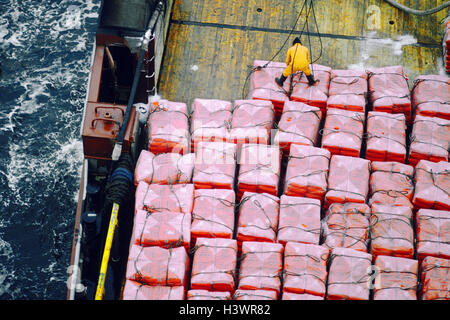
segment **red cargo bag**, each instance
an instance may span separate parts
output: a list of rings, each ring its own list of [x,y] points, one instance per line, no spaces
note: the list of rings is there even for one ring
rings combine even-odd
[[[450,78],[445,75],[421,75],[416,78],[412,91],[412,99],[415,115],[434,117],[450,120]]]
[[[363,252],[348,248],[334,248],[329,258],[331,263],[330,264],[327,283],[327,300],[369,300],[369,283],[371,271],[371,266],[372,256],[368,253]]]
[[[126,279],[135,281],[149,285],[156,286],[186,286],[189,266],[189,258],[186,250],[182,247],[168,249],[157,247],[144,247],[136,245],[131,245],[128,260],[126,272]]]
[[[326,217],[332,214],[358,214],[356,213],[363,215],[368,219],[370,219],[371,215],[371,211],[370,207],[366,204],[362,203],[355,203],[347,202],[345,203],[333,203],[325,212],[325,217]]]
[[[280,199],[280,211],[277,238],[277,242],[285,245],[289,241],[315,244],[319,244],[321,231],[321,225],[320,221],[321,215],[321,205],[319,200],[307,198],[282,195]]]
[[[373,204],[371,208],[372,212],[371,223],[371,252],[374,257],[381,255],[409,258],[413,258],[414,254],[414,231],[412,221],[412,211],[410,207],[393,206],[380,204]]]
[[[228,292],[216,292],[205,290],[189,290],[187,293],[187,300],[231,300],[231,294]]]
[[[332,109],[330,108],[349,110],[364,113],[366,108],[368,91],[368,84],[367,80],[368,76],[365,71],[353,70],[332,70],[331,73],[329,95],[327,102],[327,109]]]
[[[418,285],[418,261],[411,259],[399,257],[383,256],[377,256],[374,267],[377,275],[375,279],[373,300],[417,300],[416,292]]]
[[[235,194],[233,190],[213,189],[196,189],[194,196],[194,204],[192,216],[191,233],[192,240],[194,244],[197,238],[226,238],[231,239],[233,236],[235,219],[234,215],[235,201]]]
[[[220,142],[200,142],[197,146],[193,175],[193,181],[195,189],[210,189],[214,188],[223,189],[234,189],[235,172],[236,168],[237,147],[234,143]]]
[[[190,245],[191,216],[189,213],[181,214],[178,212],[150,212],[143,210],[139,210],[135,216],[134,221],[132,237],[132,244],[143,246],[158,246],[164,248],[171,248],[183,246],[188,252]]]
[[[287,166],[284,187],[284,193],[289,196],[304,197],[313,198],[322,201],[327,189],[327,181],[329,170],[329,163],[331,156],[330,152],[325,149],[307,146],[292,145]]]
[[[279,216],[279,198],[266,193],[257,193],[245,192],[239,205],[236,239],[240,247],[243,241],[252,241],[275,242],[276,238]]]
[[[271,132],[274,122],[274,109],[273,105],[270,101],[258,100],[236,100],[234,104],[229,141],[240,145],[245,143],[266,144],[271,144]]]
[[[239,283],[238,288],[240,290],[267,290],[275,292],[277,298],[280,293],[281,287],[281,279],[283,264],[283,246],[278,243],[259,242],[249,241],[242,242],[242,253],[240,257]]]
[[[310,294],[322,297],[324,297],[326,292],[327,266],[327,261],[329,254],[329,249],[323,246],[308,244],[289,242],[285,245],[284,261],[283,284],[283,292],[290,292],[298,294]]]
[[[449,211],[425,209],[420,209],[416,215],[416,224],[417,228],[416,233],[417,235],[416,239],[417,247],[417,258],[421,261],[427,256],[432,256],[445,259],[450,259],[450,218]]]
[[[284,292],[283,291],[281,300],[324,300],[324,297],[308,294],[299,294],[288,292]]]
[[[183,286],[151,286],[130,280],[126,280],[122,296],[122,300],[184,300],[185,290]]]
[[[171,152],[183,154],[188,153],[189,139],[189,119],[187,107],[186,103],[177,102],[173,102],[166,100],[159,100],[157,105],[152,105],[150,111],[147,124],[148,126],[148,143],[149,151],[156,155],[162,153],[171,153]]]
[[[330,204],[336,202],[341,203],[348,202],[365,203],[367,198],[370,173],[370,161],[364,159],[339,155],[335,155],[331,157],[330,168],[328,179],[328,190],[325,196],[325,208],[328,208]]]
[[[450,211],[450,199],[449,195],[450,191],[450,163],[442,161],[437,163],[424,160],[421,160],[415,169],[415,193],[412,201],[416,209],[424,208]]]
[[[274,140],[274,144],[278,145],[283,151],[285,155],[289,155],[291,144],[314,146],[318,145],[318,136],[322,115],[322,113],[319,108],[307,105],[301,102],[289,101],[285,103],[285,104],[281,118],[277,126],[277,131]]]
[[[423,261],[421,265],[421,280],[420,295],[422,300],[450,300],[450,260],[428,256]]]
[[[231,239],[213,238],[198,238],[194,250],[191,277],[191,289],[215,291],[224,291],[232,293],[235,289],[235,276],[237,260],[237,247],[236,240]]]
[[[196,98],[192,104],[191,123],[191,152],[195,152],[197,143],[201,141],[220,141],[224,142],[228,140],[229,136],[229,128],[232,116],[232,103],[229,101],[214,99],[202,99]]]
[[[236,290],[233,296],[233,300],[277,300],[277,293],[271,290],[245,290],[240,289]]]

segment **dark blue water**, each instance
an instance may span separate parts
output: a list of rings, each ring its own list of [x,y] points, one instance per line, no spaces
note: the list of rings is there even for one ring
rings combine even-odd
[[[80,132],[91,55],[100,3],[96,0],[83,1],[49,0],[0,0],[0,223],[0,300],[23,299],[65,299],[77,194],[83,153]]]

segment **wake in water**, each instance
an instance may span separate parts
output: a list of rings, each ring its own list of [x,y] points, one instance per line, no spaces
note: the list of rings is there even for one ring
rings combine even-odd
[[[1,205],[0,218],[0,299],[61,299],[65,298],[77,193],[83,156],[80,127],[84,105],[90,61],[100,1],[26,1],[10,0],[0,2],[0,103],[0,201]]]

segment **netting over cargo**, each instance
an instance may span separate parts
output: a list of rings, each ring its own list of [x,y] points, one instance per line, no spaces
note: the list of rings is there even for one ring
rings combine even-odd
[[[235,288],[235,275],[237,260],[237,247],[236,240],[231,239],[211,238],[198,238],[193,249],[194,254],[193,259],[191,275],[191,289],[207,290],[212,291],[223,291],[232,292]]]
[[[320,222],[321,214],[321,208],[320,201],[316,199],[305,198],[301,197],[294,197],[282,195],[280,199],[280,209],[277,238],[277,242],[281,243],[284,245],[289,241],[315,244],[319,244],[321,231],[321,226]]]
[[[433,117],[437,117],[450,120],[450,77],[443,75],[419,75],[414,82],[414,86],[412,90],[412,99],[414,111],[416,115]]]
[[[172,152],[177,153],[184,154],[188,152],[189,138],[189,120],[187,105],[181,102],[173,102],[166,100],[159,100],[157,105],[151,105],[150,113],[148,119],[148,143],[149,151],[155,154]]]
[[[132,237],[132,244],[143,246],[159,246],[165,248],[179,247],[182,246],[189,251],[191,235],[191,217],[190,213],[182,214],[178,212],[149,212],[144,210],[140,210],[135,214]]]
[[[369,88],[369,98],[373,111],[377,111],[397,114],[398,113],[404,114],[406,119],[407,124],[411,123],[411,103],[409,86],[402,66],[391,66],[389,67],[369,69],[369,78],[368,82]]]
[[[418,278],[418,261],[416,260],[406,258],[385,256],[378,256],[375,261],[375,265],[374,265],[377,275],[375,279],[373,300],[417,300],[416,294]]]
[[[283,285],[283,295],[287,292],[300,294],[304,293],[324,297],[326,292],[327,266],[327,261],[329,254],[329,249],[323,246],[308,244],[289,242],[285,245],[284,260]]]
[[[240,199],[245,191],[261,193],[268,193],[274,195],[278,195],[278,188],[281,166],[281,154],[280,150],[277,146],[256,144],[244,144],[242,147],[239,161],[238,188],[238,196]]]
[[[189,257],[184,247],[172,248],[168,249],[157,247],[144,247],[136,245],[131,245],[128,260],[126,271],[126,279],[135,281],[149,285],[156,286],[186,286],[188,282]]]
[[[372,161],[371,166],[372,172],[370,178],[370,198],[368,202],[370,205],[375,204],[384,204],[396,206],[406,206],[413,207],[411,202],[414,190],[414,183],[413,179],[414,175],[414,169],[412,166],[395,162],[384,162]]]
[[[320,132],[322,137],[321,144],[322,148],[329,150],[332,155],[341,155],[359,157],[363,140],[364,127],[365,117],[363,113],[348,110],[334,109],[328,109],[323,130]]]
[[[142,180],[150,184],[154,183],[157,184],[173,184],[190,183],[192,179],[192,175],[194,163],[194,154],[190,153],[183,155],[183,156],[177,153],[163,153],[156,155],[146,150],[142,150],[137,161],[134,174],[134,182],[136,187]]]
[[[325,208],[328,208],[329,205],[336,202],[341,203],[348,202],[365,203],[368,193],[368,186],[370,174],[370,161],[364,159],[339,155],[335,155],[331,157],[330,168],[328,179],[328,190],[325,196]]]
[[[406,124],[404,114],[390,114],[382,112],[369,112],[367,118],[367,145],[365,158],[372,161],[394,161],[404,163],[406,158]]]
[[[323,245],[329,248],[338,248],[336,247],[351,248],[357,250],[366,252],[368,251],[369,221],[368,217],[364,213],[354,210],[355,208],[350,209],[348,206],[341,208],[340,204],[332,204],[327,215],[322,221],[323,239]],[[332,209],[335,205],[340,208],[338,211]]]
[[[308,81],[304,73],[295,76],[294,79],[293,88],[292,92],[290,96],[290,100],[296,101],[303,102],[309,105],[317,107],[321,110],[322,114],[326,113],[330,79],[331,69],[330,67],[325,66],[317,64],[309,65],[315,80],[321,81],[312,86],[310,86]]]
[[[346,248],[334,248],[329,258],[331,260],[327,283],[327,293],[326,300],[333,300],[348,299],[353,300],[368,300],[370,291],[368,285],[371,272],[371,265],[372,257],[370,254],[352,249]]]
[[[194,152],[198,142],[203,141],[227,141],[229,136],[229,127],[231,122],[233,106],[231,102],[217,99],[202,99],[196,98],[192,104],[191,125],[191,151]]]
[[[450,196],[449,198],[450,191],[450,163],[441,161],[437,163],[424,160],[421,160],[415,169],[415,192],[412,200],[415,208],[422,208],[444,210],[450,211]]]
[[[290,84],[289,78],[285,83],[282,90],[275,82],[275,77],[280,77],[286,66],[286,64],[282,62],[278,62],[255,60],[253,64],[253,68],[260,66],[265,68],[255,69],[251,74],[248,98],[251,99],[267,100],[272,102],[277,117],[281,116],[285,102],[289,100],[287,93],[289,92]]]
[[[144,210],[151,212],[157,212],[168,211],[184,213],[192,213],[194,189],[194,185],[190,184],[166,185],[151,184],[141,181],[136,188],[135,199],[135,211]]]
[[[290,151],[291,144],[315,146],[318,144],[318,135],[322,114],[319,108],[308,105],[300,102],[289,101],[285,103],[282,115],[280,121],[278,122],[277,129],[274,140],[274,144],[278,145],[287,156]]]
[[[235,143],[242,144],[246,143],[265,144],[271,144],[271,129],[273,128],[274,120],[274,109],[273,105],[270,101],[258,100],[235,100],[234,104],[229,141]]]
[[[239,273],[239,282],[238,289],[241,290],[260,290],[259,289],[272,291],[276,293],[277,298],[281,289],[281,278],[283,262],[283,245],[276,243],[244,241],[242,245],[242,253],[240,257],[241,261]]]
[[[233,189],[234,185],[236,164],[236,157],[237,147],[234,143],[220,142],[199,142],[196,148],[194,169],[192,178],[195,188],[208,189],[216,188],[221,189]]]
[[[340,109],[350,110],[364,113],[366,108],[368,91],[368,84],[367,80],[368,76],[365,71],[353,70],[332,70],[330,79],[329,96],[327,102],[327,109],[333,108]]]
[[[422,261],[421,268],[421,280],[420,295],[422,300],[450,300],[450,260],[428,256]]]
[[[277,293],[273,291],[269,290],[247,290],[237,289],[233,295],[233,300],[277,300]]]
[[[235,201],[235,194],[233,190],[209,189],[196,189],[194,196],[194,204],[192,216],[191,235],[194,243],[195,239],[200,237],[221,238],[227,238],[231,239],[233,236],[235,219],[234,215]]]
[[[444,161],[448,161],[450,138],[450,120],[433,117],[425,117],[417,115],[415,118],[412,131],[408,163],[414,166],[421,160],[427,160],[435,162]]]
[[[327,190],[327,181],[329,169],[329,163],[331,156],[330,152],[325,149],[307,146],[292,145],[286,171],[284,189],[284,193],[289,196],[307,197],[322,200]]]
[[[238,219],[236,235],[236,239],[240,245],[244,241],[260,241],[275,242],[279,218],[279,198],[270,194],[264,193],[257,193],[245,192],[239,205]]]
[[[205,290],[189,290],[187,293],[187,300],[231,300],[231,296],[230,292],[217,292]]]
[[[441,210],[421,209],[416,213],[416,230],[417,256],[419,260],[423,260],[427,256],[432,256],[446,259],[450,259],[450,216],[448,211]]]
[[[126,280],[123,292],[122,299],[125,300],[183,300],[185,296],[185,290],[183,286],[151,286],[147,285],[134,281]]]
[[[394,256],[408,258],[413,258],[414,254],[414,248],[415,244],[414,239],[414,232],[412,220],[412,211],[410,207],[394,206],[379,204],[373,204],[371,208],[372,212],[371,223],[371,252],[374,257],[379,255]]]

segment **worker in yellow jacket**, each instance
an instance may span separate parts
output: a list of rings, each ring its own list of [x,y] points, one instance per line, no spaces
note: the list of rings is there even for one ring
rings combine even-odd
[[[275,78],[275,82],[281,87],[282,87],[287,77],[299,71],[302,71],[308,79],[309,85],[314,85],[316,82],[309,67],[310,61],[309,52],[307,47],[303,46],[299,38],[297,36],[293,42],[292,47],[289,48],[287,52],[286,64],[287,66],[283,72],[280,78]]]

